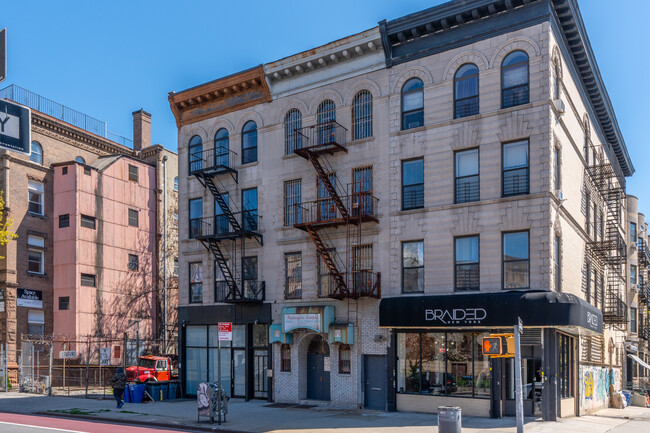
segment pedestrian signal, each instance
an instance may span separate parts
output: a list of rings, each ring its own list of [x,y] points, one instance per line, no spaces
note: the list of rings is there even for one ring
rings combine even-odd
[[[482,351],[483,355],[499,355],[503,354],[503,344],[502,337],[483,337],[482,344]]]

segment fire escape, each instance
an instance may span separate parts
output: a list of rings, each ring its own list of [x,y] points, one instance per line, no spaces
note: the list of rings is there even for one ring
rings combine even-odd
[[[638,323],[638,333],[639,337],[648,340],[650,337],[650,316],[648,313],[650,302],[650,285],[648,281],[648,274],[647,270],[650,265],[650,251],[647,243],[645,240],[641,239],[638,246],[638,273],[639,277],[638,292],[638,300],[639,306],[638,310],[639,314]]]
[[[252,303],[263,302],[265,298],[265,282],[256,280],[256,273],[251,277],[245,266],[245,248],[247,239],[255,239],[261,247],[264,241],[260,232],[257,210],[238,210],[229,203],[230,194],[219,178],[224,175],[229,175],[238,184],[238,172],[233,167],[236,154],[224,146],[193,153],[190,157],[189,173],[196,177],[203,187],[210,191],[215,201],[215,216],[190,219],[190,238],[199,240],[207,250],[213,254],[219,273],[215,272],[221,278],[215,278],[215,302],[236,303],[248,302]]]
[[[625,190],[621,183],[622,176],[618,176],[613,167],[609,162],[600,158],[597,164],[586,167],[587,174],[598,193],[602,198],[606,208],[604,220],[600,222],[603,226],[599,236],[595,235],[588,245],[592,257],[606,272],[606,282],[603,306],[603,317],[604,323],[620,329],[625,329],[627,325],[627,307],[624,300],[626,279],[625,272],[625,267],[627,260],[627,250],[622,222],[623,222],[622,205],[625,195]]]
[[[341,152],[347,153],[346,142],[347,129],[334,121],[295,130],[300,143],[293,152],[310,162],[316,171],[320,192],[318,200],[296,204],[290,211],[294,213],[294,227],[307,232],[314,243],[320,258],[329,272],[327,283],[322,285],[320,296],[338,299],[381,296],[381,274],[360,265],[361,259],[356,256],[361,247],[361,238],[362,223],[369,222],[377,223],[378,199],[373,196],[372,189],[364,186],[363,181],[354,181],[345,189],[337,180],[332,167],[325,156]],[[346,248],[344,259],[335,249],[333,243],[327,233],[329,228],[345,227],[346,231]]]

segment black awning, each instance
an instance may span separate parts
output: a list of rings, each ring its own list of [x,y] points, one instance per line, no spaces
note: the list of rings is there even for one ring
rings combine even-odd
[[[524,326],[581,327],[590,331],[603,333],[603,316],[600,310],[574,295],[547,291],[509,291],[487,293],[396,297],[382,299],[380,305],[380,327],[393,328],[454,328],[470,326],[475,327],[509,327],[517,324],[517,318],[521,316]]]

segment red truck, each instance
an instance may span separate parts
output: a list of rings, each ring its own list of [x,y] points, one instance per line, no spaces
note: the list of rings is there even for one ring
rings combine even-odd
[[[177,372],[172,371],[172,363],[170,358],[159,356],[148,355],[139,357],[137,366],[129,366],[126,370],[127,381],[132,382],[141,382],[164,381],[172,380],[178,377]]]

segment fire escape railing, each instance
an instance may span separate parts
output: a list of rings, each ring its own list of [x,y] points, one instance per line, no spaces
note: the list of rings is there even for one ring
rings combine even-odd
[[[346,224],[348,228],[348,249],[345,254],[350,254],[350,225],[356,225],[359,235],[362,222],[377,222],[378,199],[372,195],[372,191],[363,191],[360,185],[352,186],[352,192],[342,193],[337,189],[336,180],[331,177],[331,171],[324,157],[327,154],[332,155],[338,152],[347,152],[346,144],[347,136],[347,129],[334,121],[295,130],[301,146],[293,152],[309,161],[314,168],[319,180],[327,194],[325,198],[298,204],[287,210],[289,217],[295,227],[307,232],[314,243],[318,253],[328,272],[326,286],[321,285],[321,291],[319,295],[337,299],[366,297],[380,297],[381,275],[370,270],[348,271],[346,263],[339,257],[324,229]]]
[[[224,147],[217,147],[192,153],[189,158],[189,172],[196,177],[202,186],[211,192],[219,213],[215,216],[190,219],[190,238],[199,240],[208,251],[212,252],[215,260],[215,301],[232,303],[261,302],[265,301],[265,281],[247,280],[244,268],[244,247],[246,239],[254,239],[263,246],[263,238],[261,232],[261,218],[256,210],[233,211],[228,200],[230,194],[217,178],[224,174],[230,175],[238,183],[238,173],[234,166],[237,154]],[[242,252],[237,259],[238,247]],[[239,266],[241,272],[236,272]],[[230,247],[225,242],[230,242]],[[217,280],[217,274],[221,279]]]

